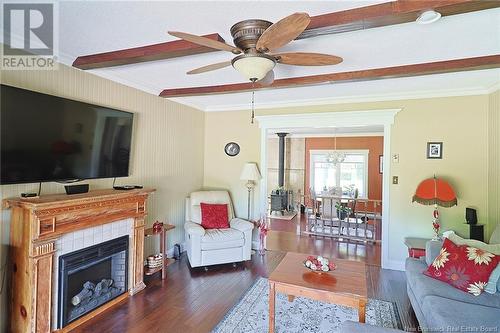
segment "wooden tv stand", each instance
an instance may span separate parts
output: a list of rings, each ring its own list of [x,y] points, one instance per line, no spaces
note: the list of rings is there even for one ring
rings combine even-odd
[[[12,332],[53,332],[52,313],[53,262],[56,251],[56,240],[67,233],[130,218],[134,221],[130,236],[129,259],[129,294],[132,295],[144,289],[143,274],[143,254],[144,232],[147,198],[155,189],[141,189],[124,191],[112,190],[97,190],[82,194],[70,195],[62,194],[42,196],[35,198],[12,198],[3,200],[3,208],[11,210],[11,224],[10,243],[12,294],[10,306],[10,323]],[[74,328],[99,312],[114,300],[78,319],[57,332],[62,332]]]

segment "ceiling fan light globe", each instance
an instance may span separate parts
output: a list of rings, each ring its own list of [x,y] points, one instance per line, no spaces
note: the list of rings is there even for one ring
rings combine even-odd
[[[276,60],[272,57],[264,54],[244,54],[233,59],[232,64],[233,67],[248,80],[253,81],[257,81],[263,79],[267,74],[270,71],[274,68],[276,64]]]

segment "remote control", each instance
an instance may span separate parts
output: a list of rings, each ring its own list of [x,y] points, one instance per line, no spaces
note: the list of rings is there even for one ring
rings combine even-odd
[[[37,197],[38,195],[37,193],[33,193],[27,192],[29,193],[21,193],[21,197],[24,198],[30,198]]]

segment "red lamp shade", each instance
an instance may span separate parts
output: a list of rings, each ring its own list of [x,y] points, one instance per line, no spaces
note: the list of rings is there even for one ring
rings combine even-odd
[[[457,199],[454,191],[450,185],[445,181],[434,177],[425,180],[421,182],[418,186],[414,196],[412,202],[417,202],[424,205],[433,205],[435,204],[444,207],[451,207],[457,205]]]

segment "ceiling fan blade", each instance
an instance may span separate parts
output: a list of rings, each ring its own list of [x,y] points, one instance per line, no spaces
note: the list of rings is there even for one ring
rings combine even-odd
[[[268,72],[265,77],[260,80],[259,80],[256,82],[262,86],[267,86],[271,85],[274,81],[275,77],[274,71],[272,70]]]
[[[216,63],[208,65],[191,70],[186,73],[188,74],[198,74],[215,70],[223,68],[231,65],[231,61],[226,61],[224,62]]]
[[[310,23],[310,16],[306,13],[295,13],[288,16],[273,24],[263,32],[256,44],[256,48],[261,51],[275,50],[285,45],[300,35]]]
[[[174,31],[168,31],[168,34],[178,38],[200,45],[219,50],[228,51],[237,54],[241,53],[241,50],[235,47],[222,42],[199,36],[187,33]]]
[[[283,64],[291,65],[308,66],[314,66],[335,65],[340,63],[344,60],[342,58],[337,56],[317,53],[299,52],[289,53],[274,54],[273,56],[277,59],[278,63]]]

